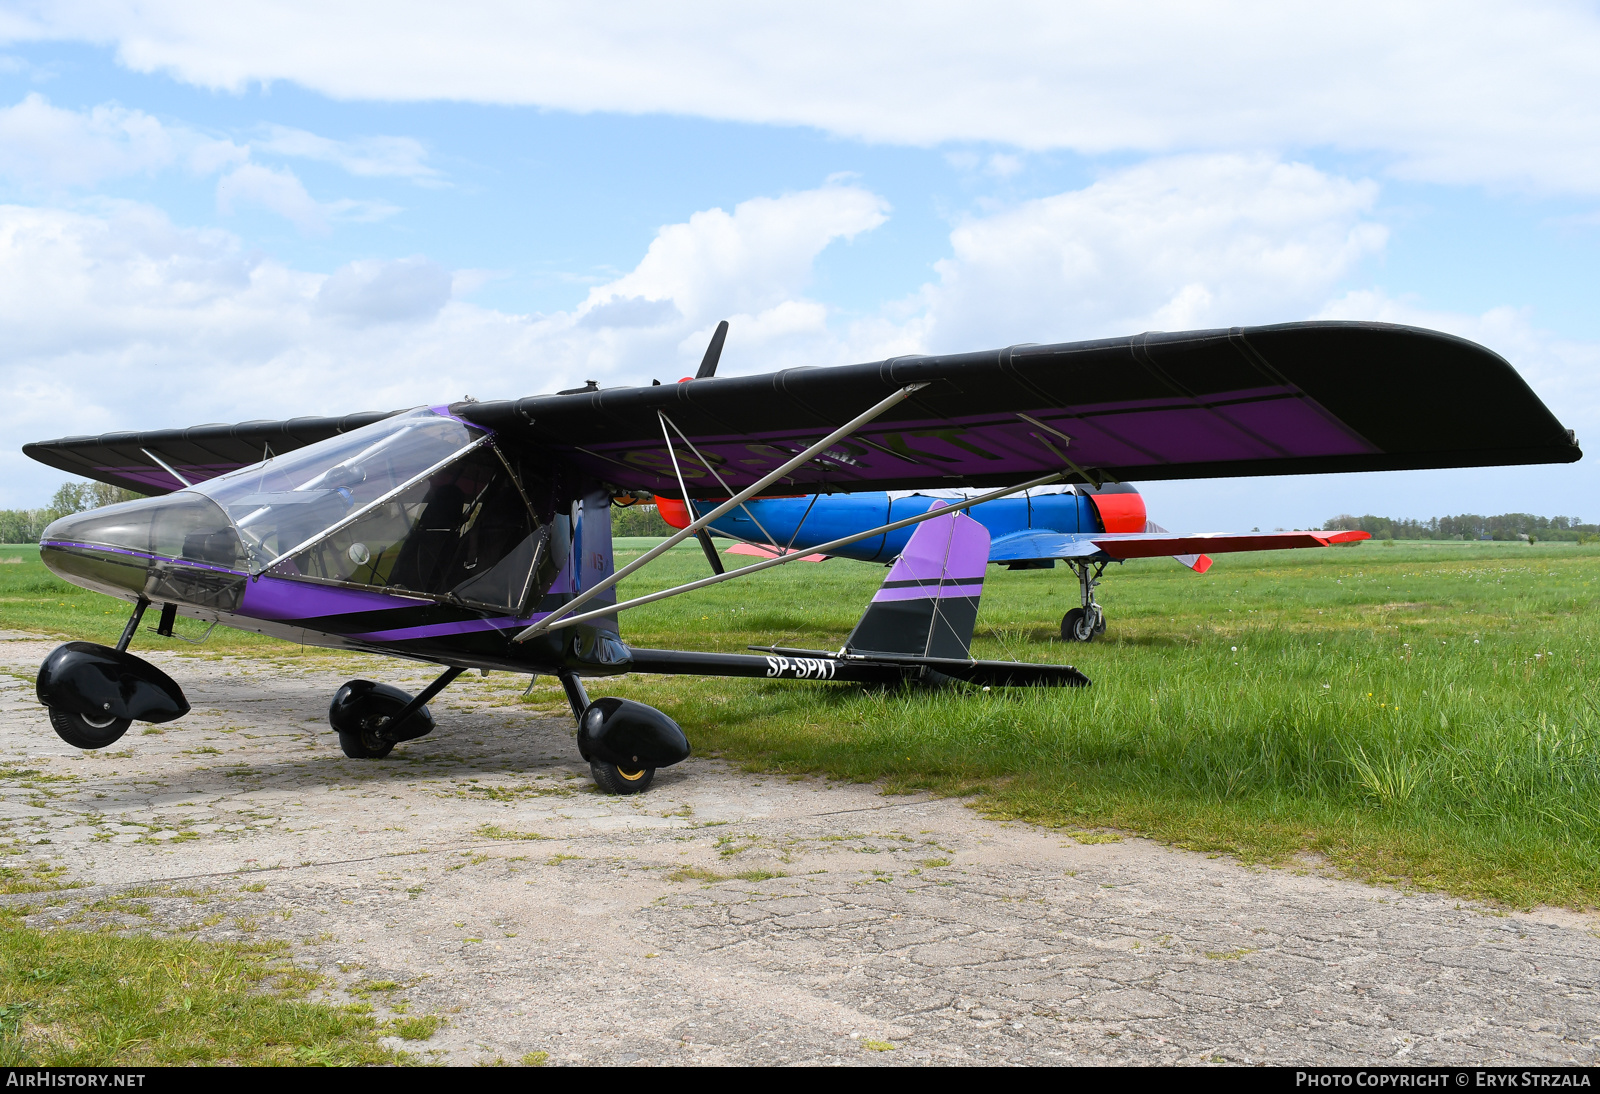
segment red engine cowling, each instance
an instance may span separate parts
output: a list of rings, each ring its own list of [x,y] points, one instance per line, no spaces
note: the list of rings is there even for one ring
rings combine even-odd
[[[662,518],[669,526],[680,529],[687,527],[690,522],[690,518],[687,505],[684,501],[677,499],[662,497],[658,495],[655,499],[657,510]]]
[[[1141,496],[1133,486],[1121,483],[1108,483],[1098,489],[1088,485],[1078,486],[1079,490],[1090,498],[1101,523],[1103,531],[1113,533],[1142,533],[1146,531],[1147,519],[1145,504]]]

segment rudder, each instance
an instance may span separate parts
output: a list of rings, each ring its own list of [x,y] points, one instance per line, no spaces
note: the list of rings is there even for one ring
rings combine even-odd
[[[847,652],[897,654],[924,657],[968,659],[991,539],[985,526],[962,511],[924,521],[916,529],[845,644]]]

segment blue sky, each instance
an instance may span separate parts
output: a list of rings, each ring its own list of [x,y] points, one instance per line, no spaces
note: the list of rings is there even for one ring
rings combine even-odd
[[[674,379],[692,369],[717,318],[733,320],[724,372],[866,360],[893,354],[1322,317],[1387,319],[1455,331],[1505,354],[1580,439],[1600,444],[1600,152],[1600,77],[1592,71],[1600,24],[1591,6],[1344,8],[1218,4],[1197,22],[1185,4],[1127,12],[1089,5],[883,5],[864,14],[848,5],[685,5],[670,22],[649,6],[464,5],[448,20],[427,4],[241,4],[218,10],[171,0],[153,3],[0,4],[0,387],[14,410],[0,430],[0,507],[41,504],[60,476],[19,456],[21,443],[50,436],[536,393],[593,378],[606,385]],[[1600,518],[1600,476],[1575,467],[1149,485],[1152,515],[1170,528],[1300,527],[1346,510],[1406,516],[1522,510]]]

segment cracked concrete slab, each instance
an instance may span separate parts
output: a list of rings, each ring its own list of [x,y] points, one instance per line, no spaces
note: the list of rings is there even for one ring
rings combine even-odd
[[[1134,838],[1084,844],[1058,832],[986,820],[956,801],[882,796],[874,787],[751,775],[703,758],[660,773],[647,795],[612,799],[594,793],[554,688],[541,712],[516,702],[525,679],[464,677],[433,704],[441,729],[378,762],[345,760],[325,719],[337,685],[355,674],[420,688],[426,668],[364,657],[310,662],[149,654],[186,687],[195,711],[156,734],[137,724],[116,747],[82,754],[56,738],[26,683],[50,644],[14,638],[0,642],[0,703],[0,835],[25,870],[60,871],[85,887],[26,898],[35,926],[110,925],[211,939],[286,939],[298,960],[330,974],[342,999],[359,990],[383,1013],[440,1014],[448,1021],[430,1040],[394,1044],[448,1062],[513,1061],[542,1050],[556,1063],[1359,1063],[1596,1063],[1598,922],[1562,910],[1508,915],[1467,902],[1185,853]]]

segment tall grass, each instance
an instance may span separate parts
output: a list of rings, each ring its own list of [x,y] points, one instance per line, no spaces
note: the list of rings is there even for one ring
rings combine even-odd
[[[653,694],[690,729],[692,739],[756,765],[955,792],[978,790],[991,810],[1055,824],[1124,826],[1191,847],[1280,861],[1309,850],[1353,872],[1514,902],[1600,903],[1600,703],[1595,687],[1600,550],[1573,546],[1410,545],[1224,558],[1203,578],[1159,561],[1115,571],[1101,590],[1112,624],[1106,642],[1083,646],[1059,642],[1052,625],[1074,592],[1064,573],[990,573],[975,653],[1077,663],[1096,683],[1086,690],[866,692],[858,687],[714,682],[630,683],[641,696]],[[779,627],[827,646],[843,636],[882,569],[870,569],[853,604],[829,586],[849,576],[807,577],[813,596],[780,595]],[[725,647],[745,634],[736,606],[701,602],[702,626]],[[671,611],[633,619],[636,629],[694,629],[684,601]]]
[[[1111,623],[1106,639],[1084,646],[1059,640],[1059,617],[1077,598],[1067,571],[989,571],[974,655],[1077,664],[1095,683],[1075,690],[879,691],[841,685],[715,679],[627,677],[590,687],[660,705],[685,725],[695,746],[759,767],[979,795],[988,810],[1049,823],[1122,827],[1186,846],[1278,862],[1308,851],[1354,873],[1524,904],[1600,905],[1600,691],[1596,687],[1600,547],[1559,544],[1406,544],[1221,557],[1205,576],[1160,559],[1111,568],[1101,592]],[[733,651],[755,642],[837,649],[885,572],[881,566],[835,560],[788,566],[627,613],[623,632],[632,644]],[[0,627],[114,638],[125,618],[123,606],[53,581],[33,554],[26,564],[0,566]],[[706,562],[692,542],[623,584],[624,597],[706,574]],[[268,649],[262,638],[219,631],[214,646]],[[655,541],[618,541],[621,560]]]

